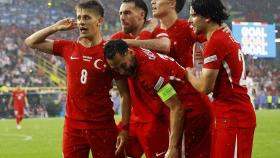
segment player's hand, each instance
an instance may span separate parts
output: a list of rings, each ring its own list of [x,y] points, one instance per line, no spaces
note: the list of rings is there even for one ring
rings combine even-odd
[[[146,31],[153,32],[154,30],[158,25],[158,19],[154,18],[147,20],[143,29],[142,30],[142,31]]]
[[[227,24],[226,23],[222,23],[221,27],[219,28],[223,30],[223,32],[225,32],[231,34],[231,30]]]
[[[173,147],[169,147],[164,157],[165,158],[179,158],[179,150],[178,149]]]
[[[117,155],[124,151],[124,148],[128,141],[128,137],[129,135],[127,130],[122,130],[119,134],[117,138],[116,147],[115,155]]]
[[[62,31],[71,30],[77,28],[78,28],[77,23],[73,20],[75,19],[70,18],[66,18],[66,19],[61,20],[57,22],[53,25],[57,31]]]

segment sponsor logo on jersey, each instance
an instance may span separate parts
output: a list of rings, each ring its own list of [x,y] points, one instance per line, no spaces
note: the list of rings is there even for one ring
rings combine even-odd
[[[157,151],[156,156],[157,157],[158,157],[166,153],[165,150],[164,152],[158,153]]]
[[[71,56],[70,59],[71,60],[75,60],[80,58],[76,57]]]

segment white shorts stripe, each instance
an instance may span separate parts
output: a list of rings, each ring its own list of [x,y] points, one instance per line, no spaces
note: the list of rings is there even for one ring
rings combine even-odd
[[[238,143],[237,134],[236,134],[235,147],[234,154],[234,158],[238,158],[238,153],[237,155],[238,151]]]

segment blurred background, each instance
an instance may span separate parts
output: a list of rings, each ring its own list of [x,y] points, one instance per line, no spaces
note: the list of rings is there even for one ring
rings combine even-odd
[[[7,108],[7,103],[12,89],[19,84],[27,90],[30,107],[28,110],[28,117],[43,117],[42,113],[48,113],[48,116],[53,117],[64,116],[65,98],[65,88],[66,84],[65,77],[64,62],[59,58],[41,53],[39,53],[27,47],[24,43],[24,39],[29,35],[36,31],[52,24],[61,19],[68,17],[75,17],[73,8],[80,1],[76,0],[0,0],[0,103],[0,118],[13,118],[13,112]],[[279,31],[280,25],[280,1],[274,0],[263,1],[263,0],[246,1],[240,0],[223,0],[231,16],[227,23],[231,28],[236,39],[241,42],[244,51],[246,55],[247,68],[249,77],[253,82],[250,86],[250,94],[255,105],[256,109],[272,109],[279,108],[280,100],[280,64],[279,49],[280,35]],[[105,8],[105,21],[102,30],[105,39],[107,39],[115,32],[120,30],[120,23],[118,15],[121,0],[101,0]],[[62,38],[76,40],[79,33],[71,31],[72,32],[59,32],[50,38]],[[114,89],[110,92],[115,105],[116,113],[119,113],[118,92]],[[180,18],[188,19],[188,2],[180,14]],[[145,0],[149,7],[150,5],[150,0]]]

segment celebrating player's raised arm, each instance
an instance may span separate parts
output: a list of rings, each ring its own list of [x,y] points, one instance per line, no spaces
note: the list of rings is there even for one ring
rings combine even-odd
[[[54,24],[50,26],[38,31],[26,38],[25,42],[29,47],[40,50],[41,51],[49,54],[53,54],[53,45],[54,41],[46,38],[48,37],[48,36],[58,31],[62,31],[71,30],[75,28],[77,28],[77,24],[72,19],[68,18],[61,20]]]

